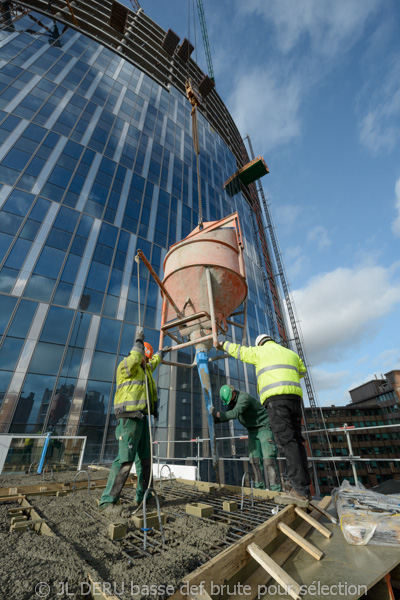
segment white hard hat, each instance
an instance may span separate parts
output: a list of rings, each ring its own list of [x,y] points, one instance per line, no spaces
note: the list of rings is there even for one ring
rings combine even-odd
[[[269,341],[275,341],[269,335],[265,334],[260,334],[256,339],[256,343],[255,341],[256,346],[260,346]]]

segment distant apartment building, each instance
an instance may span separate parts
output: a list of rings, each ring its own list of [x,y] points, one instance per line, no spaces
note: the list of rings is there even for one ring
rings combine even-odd
[[[400,370],[393,370],[349,391],[351,398],[351,403],[345,406],[338,406],[322,407],[323,416],[328,430],[342,427],[346,424],[354,429],[351,433],[351,440],[353,455],[370,461],[356,463],[357,475],[360,482],[366,487],[373,487],[388,479],[400,479],[400,463],[393,462],[393,458],[400,458]],[[342,461],[336,462],[336,468],[340,481],[347,479],[354,484],[353,470],[350,461],[345,458],[350,454],[344,431],[329,434],[334,457],[343,457]],[[327,493],[331,490],[328,485],[328,473],[325,462],[316,462],[316,469],[322,494]],[[318,436],[311,435],[310,440],[313,450],[314,457],[322,456],[322,448]],[[309,429],[315,428],[311,409],[306,408],[307,420]],[[393,425],[399,424],[399,428],[391,427],[379,429],[356,431],[358,428]]]

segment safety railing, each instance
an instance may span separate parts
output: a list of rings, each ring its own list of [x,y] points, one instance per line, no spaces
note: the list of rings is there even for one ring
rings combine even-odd
[[[312,430],[303,431],[304,434],[308,433],[311,436],[322,431],[326,431],[328,435],[339,434],[344,434],[346,445],[343,449],[347,451],[347,454],[335,456],[308,456],[308,461],[312,463],[322,463],[327,462],[331,463],[346,462],[350,462],[355,484],[358,485],[359,481],[357,472],[356,463],[385,462],[400,463],[400,453],[398,458],[392,456],[383,458],[379,458],[375,455],[370,455],[366,459],[360,455],[354,454],[351,440],[351,436],[358,434],[363,431],[384,430],[393,429],[397,428],[400,433],[400,423],[398,424],[389,424],[372,426],[358,427],[345,425],[335,428],[328,428],[325,430]],[[201,455],[201,451],[204,442],[209,442],[209,438],[203,438],[197,437],[186,440],[155,440],[153,443],[155,447],[153,454],[160,470],[160,461],[175,462],[184,462],[191,461],[197,463],[197,473],[200,473],[200,465],[202,461],[211,461],[213,457]],[[162,456],[160,449],[161,445],[182,444],[196,444],[196,455],[183,457],[169,456]],[[241,435],[239,436],[229,436],[216,438],[216,442],[227,442],[233,440],[244,440],[248,439],[248,435]],[[225,461],[238,461],[243,462],[248,461],[248,455],[241,456],[219,457]],[[284,457],[279,456],[277,461],[286,461]],[[318,488],[318,482],[316,482],[316,488]],[[339,479],[336,483],[340,484]]]

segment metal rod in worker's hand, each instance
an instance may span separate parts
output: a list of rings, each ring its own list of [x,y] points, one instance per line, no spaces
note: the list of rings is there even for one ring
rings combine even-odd
[[[167,299],[179,317],[183,318],[184,315],[179,309],[166,289],[164,285],[145,256],[141,250],[137,250],[137,255],[143,262],[153,277]]]
[[[214,305],[213,294],[211,275],[210,269],[206,267],[206,276],[209,304],[211,318],[211,322],[213,337],[213,343],[216,348],[218,341],[218,334],[216,326]]]

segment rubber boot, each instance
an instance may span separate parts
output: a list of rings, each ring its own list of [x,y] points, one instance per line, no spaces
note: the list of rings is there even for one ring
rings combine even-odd
[[[141,468],[142,472],[141,476],[142,482],[139,477],[138,481],[135,498],[135,503],[140,504],[143,500],[144,494],[148,487],[151,474],[151,462],[150,458],[146,458],[141,460]],[[150,499],[150,493],[147,498]]]
[[[263,460],[264,474],[265,478],[266,488],[272,491],[276,491],[280,492],[282,489],[280,482],[280,476],[277,467],[276,460],[272,458],[267,458]]]
[[[122,464],[115,478],[114,482],[110,491],[111,496],[117,499],[120,497],[121,492],[128,477],[132,466],[132,462],[127,462]]]
[[[261,465],[260,458],[252,457],[248,459],[250,463],[253,471],[254,481],[254,487],[257,489],[264,489],[264,485],[261,470]]]

